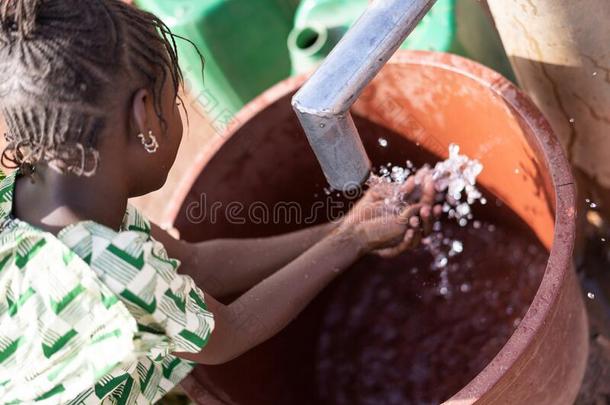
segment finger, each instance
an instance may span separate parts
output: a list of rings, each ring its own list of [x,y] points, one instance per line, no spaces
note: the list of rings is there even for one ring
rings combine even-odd
[[[416,216],[418,215],[420,210],[423,206],[423,204],[419,203],[415,204],[413,204],[406,207],[400,212],[399,217],[406,222],[400,222],[403,223],[408,223],[411,217]]]
[[[402,241],[397,245],[389,248],[381,249],[374,253],[383,258],[393,258],[399,255],[410,248],[412,244],[413,240],[415,236],[415,230],[411,229],[408,229]]]
[[[384,195],[388,193],[390,189],[394,187],[393,183],[385,182],[379,184],[374,186],[371,190],[375,191],[377,194]]]
[[[423,189],[422,194],[420,201],[424,204],[432,206],[434,204],[435,194],[435,186],[434,181],[431,175],[427,175],[424,180],[422,188]]]
[[[382,191],[385,185],[384,183],[380,183],[372,186],[367,190],[361,200],[362,201],[366,200],[369,201],[374,201],[376,200],[383,194]]]
[[[393,248],[395,250],[394,254],[399,254],[406,251],[414,248],[418,246],[422,238],[421,230],[415,229],[409,229],[405,234],[401,243]]]
[[[377,250],[373,252],[376,255],[384,259],[388,259],[393,258],[397,256],[402,252],[397,249],[398,248],[387,248],[385,249]]]
[[[412,204],[407,206],[400,212],[400,216],[408,221],[409,219],[410,218],[419,214],[419,211],[424,205],[420,203],[416,203],[418,204]]]
[[[433,220],[432,215],[432,207],[428,205],[424,205],[420,210],[419,216],[423,225],[422,227],[423,231],[423,234],[427,236],[428,235],[432,232],[432,225]]]
[[[408,229],[403,238],[403,240],[402,244],[403,244],[407,247],[411,246],[412,243],[416,235],[416,230],[412,229]]]
[[[437,219],[441,217],[442,213],[442,206],[440,205],[435,205],[433,208],[433,215],[435,219]]]
[[[424,185],[428,178],[432,179],[432,175],[428,167],[424,167],[417,172],[413,177],[413,182],[414,186],[409,195],[408,201],[412,203],[422,200],[424,193]]]
[[[405,182],[399,186],[399,192],[403,194],[403,199],[406,199],[414,190],[416,186],[415,181],[415,177],[413,176],[409,176]]]
[[[408,238],[408,242],[404,248],[404,250],[416,248],[420,243],[422,239],[422,231],[420,230],[412,230],[414,231],[412,235],[408,237],[405,233],[405,242]]]
[[[425,166],[421,168],[416,172],[415,176],[416,184],[421,184],[426,176],[430,173],[430,167],[426,165]]]

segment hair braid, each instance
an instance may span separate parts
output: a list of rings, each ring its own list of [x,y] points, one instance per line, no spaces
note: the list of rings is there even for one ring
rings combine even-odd
[[[100,159],[95,146],[109,118],[105,102],[116,93],[116,83],[127,83],[129,88],[124,90],[132,93],[140,87],[149,86],[153,92],[155,112],[160,119],[164,130],[168,127],[163,117],[161,93],[167,80],[173,80],[176,98],[184,77],[179,67],[175,36],[158,17],[117,0],[0,0],[0,112],[4,115],[8,130],[6,136],[8,143],[0,159],[3,165],[24,166],[45,162],[62,171],[82,175],[92,175]]]

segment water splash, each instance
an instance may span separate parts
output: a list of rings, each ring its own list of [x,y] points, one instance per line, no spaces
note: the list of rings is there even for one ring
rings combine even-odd
[[[472,219],[471,214],[470,206],[476,202],[482,200],[482,195],[476,186],[476,181],[483,169],[483,165],[477,160],[470,159],[465,155],[460,154],[460,147],[454,143],[449,146],[449,158],[444,161],[437,163],[433,171],[433,177],[435,181],[436,190],[441,193],[445,193],[445,201],[449,206],[448,215],[458,219],[465,218]]]
[[[473,218],[472,205],[478,202],[483,205],[488,203],[476,186],[476,182],[483,169],[483,165],[477,160],[471,159],[467,156],[460,154],[460,147],[453,143],[449,147],[449,156],[446,160],[438,162],[433,168],[428,167],[434,180],[437,193],[436,203],[441,205],[443,213],[450,219],[454,219],[460,227],[466,227]],[[449,277],[449,271],[453,271],[451,261],[464,251],[464,245],[462,241],[449,239],[443,236],[442,223],[438,220],[433,227],[433,233],[422,241],[424,248],[429,251],[433,258],[431,269],[439,272],[439,280],[436,293],[446,298],[450,298],[454,292]],[[398,210],[405,206],[405,196],[401,194],[399,185],[417,173],[417,169],[411,161],[407,161],[405,167],[395,166],[389,164],[380,166],[376,174],[372,174],[367,183],[370,187],[380,183],[396,184],[396,190],[390,198],[386,198],[385,203]],[[481,229],[481,221],[473,221],[473,229]],[[458,289],[463,292],[469,290],[469,285],[459,285]]]
[[[479,161],[460,154],[460,147],[452,143],[449,147],[449,157],[445,160],[437,163],[431,171],[438,194],[436,202],[442,205],[444,213],[450,218],[455,219],[462,226],[466,226],[473,217],[471,207],[475,202],[486,204],[486,200],[476,186],[476,181],[483,169],[483,165]],[[417,170],[411,161],[406,161],[406,167],[393,166],[389,163],[380,167],[377,172],[372,174],[368,180],[366,185],[373,186],[380,183],[392,183],[397,185],[397,191],[387,202],[400,208],[404,203],[404,196],[400,195],[398,185],[402,184],[411,176],[415,174]]]

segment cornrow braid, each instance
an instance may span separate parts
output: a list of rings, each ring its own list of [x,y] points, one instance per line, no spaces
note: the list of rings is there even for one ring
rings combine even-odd
[[[165,131],[168,125],[163,117],[161,93],[167,80],[172,80],[176,98],[184,77],[179,67],[175,36],[159,18],[118,0],[0,0],[0,111],[4,116],[8,128],[7,145],[1,156],[1,164],[11,167],[26,167],[45,162],[63,172],[89,176],[95,173],[100,158],[96,148],[99,135],[105,128],[110,112],[103,106],[116,90],[116,83],[128,82],[134,91],[139,87],[149,86],[153,91],[154,107]]]

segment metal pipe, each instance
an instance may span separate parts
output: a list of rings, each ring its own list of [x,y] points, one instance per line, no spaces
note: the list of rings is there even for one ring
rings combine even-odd
[[[367,179],[372,167],[349,111],[365,87],[376,75],[437,0],[378,0],[371,3],[365,12],[337,45],[318,69],[292,99],[292,105],[315,153],[330,185],[336,190],[346,190],[359,185]]]

